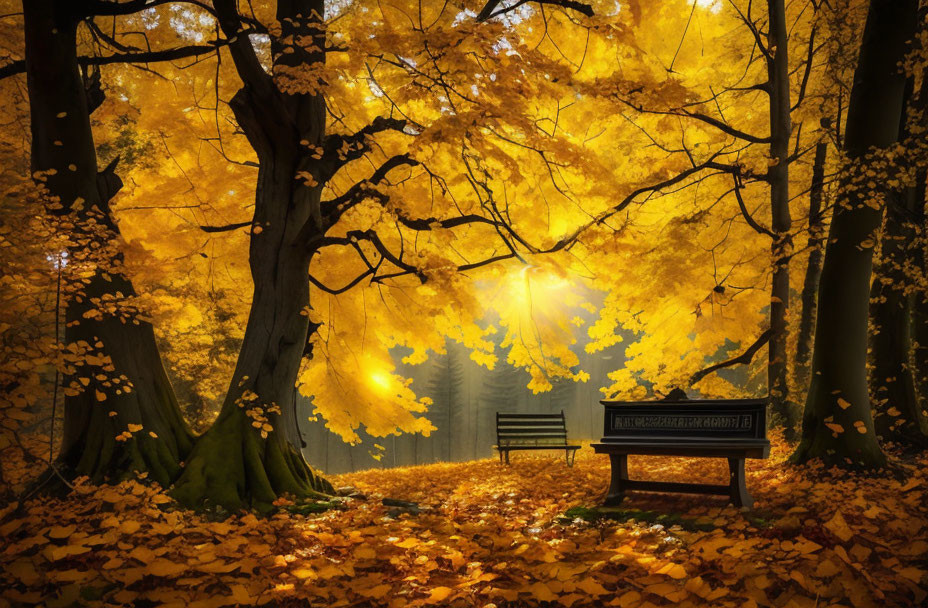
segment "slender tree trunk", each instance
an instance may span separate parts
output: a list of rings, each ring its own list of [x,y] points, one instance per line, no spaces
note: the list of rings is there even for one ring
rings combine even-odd
[[[812,366],[812,379],[804,413],[801,443],[792,457],[799,463],[817,457],[828,463],[843,466],[878,467],[886,463],[874,431],[866,374],[869,301],[873,246],[881,220],[880,193],[868,191],[870,179],[863,177],[871,148],[885,149],[897,141],[906,80],[898,67],[915,29],[917,0],[871,0],[848,110],[845,149],[850,164],[842,178],[841,189],[830,227],[821,279]]]
[[[72,475],[86,475],[95,481],[116,480],[141,471],[164,486],[170,484],[180,472],[179,462],[185,457],[194,440],[182,416],[159,355],[151,325],[137,318],[124,318],[105,309],[106,302],[122,303],[136,295],[132,284],[122,273],[122,259],[115,245],[120,239],[119,231],[110,214],[109,202],[121,186],[112,166],[98,174],[85,80],[80,73],[76,56],[76,33],[84,3],[64,0],[30,0],[24,3],[27,78],[31,116],[33,172],[46,172],[45,185],[61,206],[52,212],[74,221],[67,266],[63,268],[66,285],[65,341],[70,349],[64,357],[72,370],[65,378],[66,394],[63,440],[59,459],[65,470]],[[141,425],[141,430],[131,431],[130,425]]]
[[[789,262],[792,246],[790,232],[792,225],[789,203],[789,173],[788,161],[791,130],[788,38],[784,0],[768,0],[769,30],[767,47],[774,56],[767,61],[769,87],[769,106],[771,137],[770,156],[778,161],[768,169],[767,179],[770,186],[772,230],[775,236],[772,246],[773,271],[770,304],[770,322],[771,336],[768,348],[768,387],[772,410],[771,423],[785,429],[788,437],[793,437],[797,420],[796,407],[790,400],[788,382],[788,317],[790,293]]]
[[[793,383],[805,393],[808,389],[809,373],[818,289],[823,259],[823,234],[824,228],[822,206],[824,190],[824,175],[827,156],[827,142],[823,140],[817,144],[816,149],[810,193],[809,224],[809,236],[808,240],[809,256],[801,296],[801,313],[798,331]]]

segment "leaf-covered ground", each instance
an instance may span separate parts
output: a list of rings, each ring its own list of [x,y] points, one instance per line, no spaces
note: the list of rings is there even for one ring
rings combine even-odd
[[[770,460],[748,462],[748,482],[758,504],[748,513],[724,505],[722,499],[691,496],[640,495],[627,501],[614,520],[591,518],[591,513],[570,507],[595,505],[605,491],[608,460],[582,449],[572,470],[556,457],[515,456],[509,468],[490,460],[351,474],[335,478],[336,485],[352,485],[367,498],[347,500],[347,509],[306,516],[285,512],[264,520],[248,514],[216,522],[171,508],[167,496],[136,482],[101,488],[82,486],[66,501],[34,500],[16,514],[12,505],[0,512],[0,605],[135,605],[218,606],[255,604],[289,606],[610,606],[629,607],[676,606],[880,607],[924,605],[928,591],[928,484],[925,457],[903,464],[907,478],[866,477],[784,465],[787,448],[776,440]],[[722,460],[631,458],[632,477],[721,483],[728,477]],[[419,514],[381,504],[383,496],[420,503]]]

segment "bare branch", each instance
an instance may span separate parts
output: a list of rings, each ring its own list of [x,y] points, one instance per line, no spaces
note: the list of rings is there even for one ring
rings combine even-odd
[[[735,357],[719,363],[707,367],[693,374],[688,381],[689,386],[693,386],[708,375],[718,370],[736,365],[745,365],[750,363],[757,351],[761,349],[770,339],[772,332],[769,328],[752,344],[742,353]]]
[[[136,64],[169,61],[199,56],[215,52],[219,48],[228,44],[227,40],[219,40],[206,45],[194,45],[161,50],[142,52],[118,53],[108,55],[91,57],[82,56],[77,58],[79,66],[95,66],[127,63]],[[25,72],[25,60],[17,60],[0,67],[0,79]]]
[[[497,9],[502,0],[488,0],[478,15],[476,20],[483,22],[511,11],[520,6],[529,2],[531,0],[520,0],[507,6]],[[592,6],[588,4],[574,0],[532,0],[538,4],[560,7],[576,11],[589,17],[593,17],[594,13]]]
[[[238,229],[247,227],[251,225],[253,221],[249,221],[219,226],[200,225],[198,228],[203,231],[209,233],[216,233],[232,231]]]

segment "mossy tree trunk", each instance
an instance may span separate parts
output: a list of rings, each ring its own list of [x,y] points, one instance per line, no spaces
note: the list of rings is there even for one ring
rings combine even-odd
[[[881,221],[881,192],[872,191],[864,174],[873,156],[897,141],[904,100],[905,78],[898,66],[914,33],[917,4],[916,0],[871,0],[851,93],[844,146],[849,165],[844,171],[828,238],[820,283],[812,368],[812,378],[803,418],[801,442],[792,457],[796,463],[819,457],[828,464],[869,468],[884,466],[885,458],[877,439],[872,419],[866,369],[868,345],[869,302],[873,247]]]
[[[276,498],[286,493],[297,498],[316,497],[333,491],[331,485],[312,470],[302,455],[298,416],[294,409],[297,376],[302,358],[311,355],[310,338],[316,328],[309,320],[309,262],[324,233],[320,207],[328,159],[313,152],[325,146],[325,103],[320,90],[309,93],[284,93],[260,65],[249,37],[241,32],[243,28],[234,0],[218,0],[215,4],[223,32],[236,41],[229,47],[243,86],[230,102],[237,121],[258,156],[259,166],[249,255],[254,291],[250,314],[234,375],[217,421],[198,442],[172,494],[183,504],[197,508],[219,506],[231,511],[249,507],[266,510]],[[279,1],[276,16],[282,30],[281,38],[271,38],[274,69],[324,62],[323,0]],[[277,40],[289,40],[289,48],[282,47]],[[319,83],[297,83],[303,86]]]
[[[50,212],[62,217],[71,244],[59,259],[64,284],[66,361],[64,435],[58,460],[68,474],[86,475],[95,481],[116,480],[140,471],[166,486],[180,473],[179,463],[191,448],[193,438],[181,414],[158,352],[152,326],[135,315],[131,305],[136,290],[122,272],[122,259],[118,250],[119,230],[110,213],[109,202],[121,186],[113,164],[99,173],[89,115],[103,99],[98,83],[81,75],[76,56],[76,34],[79,22],[88,16],[84,2],[64,0],[32,0],[24,3],[26,66],[32,133],[32,167],[57,203],[50,206]]]

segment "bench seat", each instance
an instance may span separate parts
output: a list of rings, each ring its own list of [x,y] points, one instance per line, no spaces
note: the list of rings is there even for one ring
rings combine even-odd
[[[753,499],[747,489],[745,477],[745,458],[768,458],[770,445],[766,437],[766,399],[730,400],[708,399],[654,402],[604,401],[604,435],[600,442],[592,445],[595,453],[609,455],[611,468],[610,484],[605,500],[606,506],[618,506],[630,491],[695,493],[727,496],[732,504],[739,507],[752,507]],[[729,472],[729,484],[711,484],[634,480],[629,478],[627,460],[629,455],[653,455],[683,457],[727,458]]]
[[[565,458],[568,466],[573,466],[576,450],[583,446],[568,443],[563,409],[559,414],[522,414],[496,413],[497,441],[494,447],[499,453],[501,463],[509,464],[509,451],[528,450],[565,450]]]

